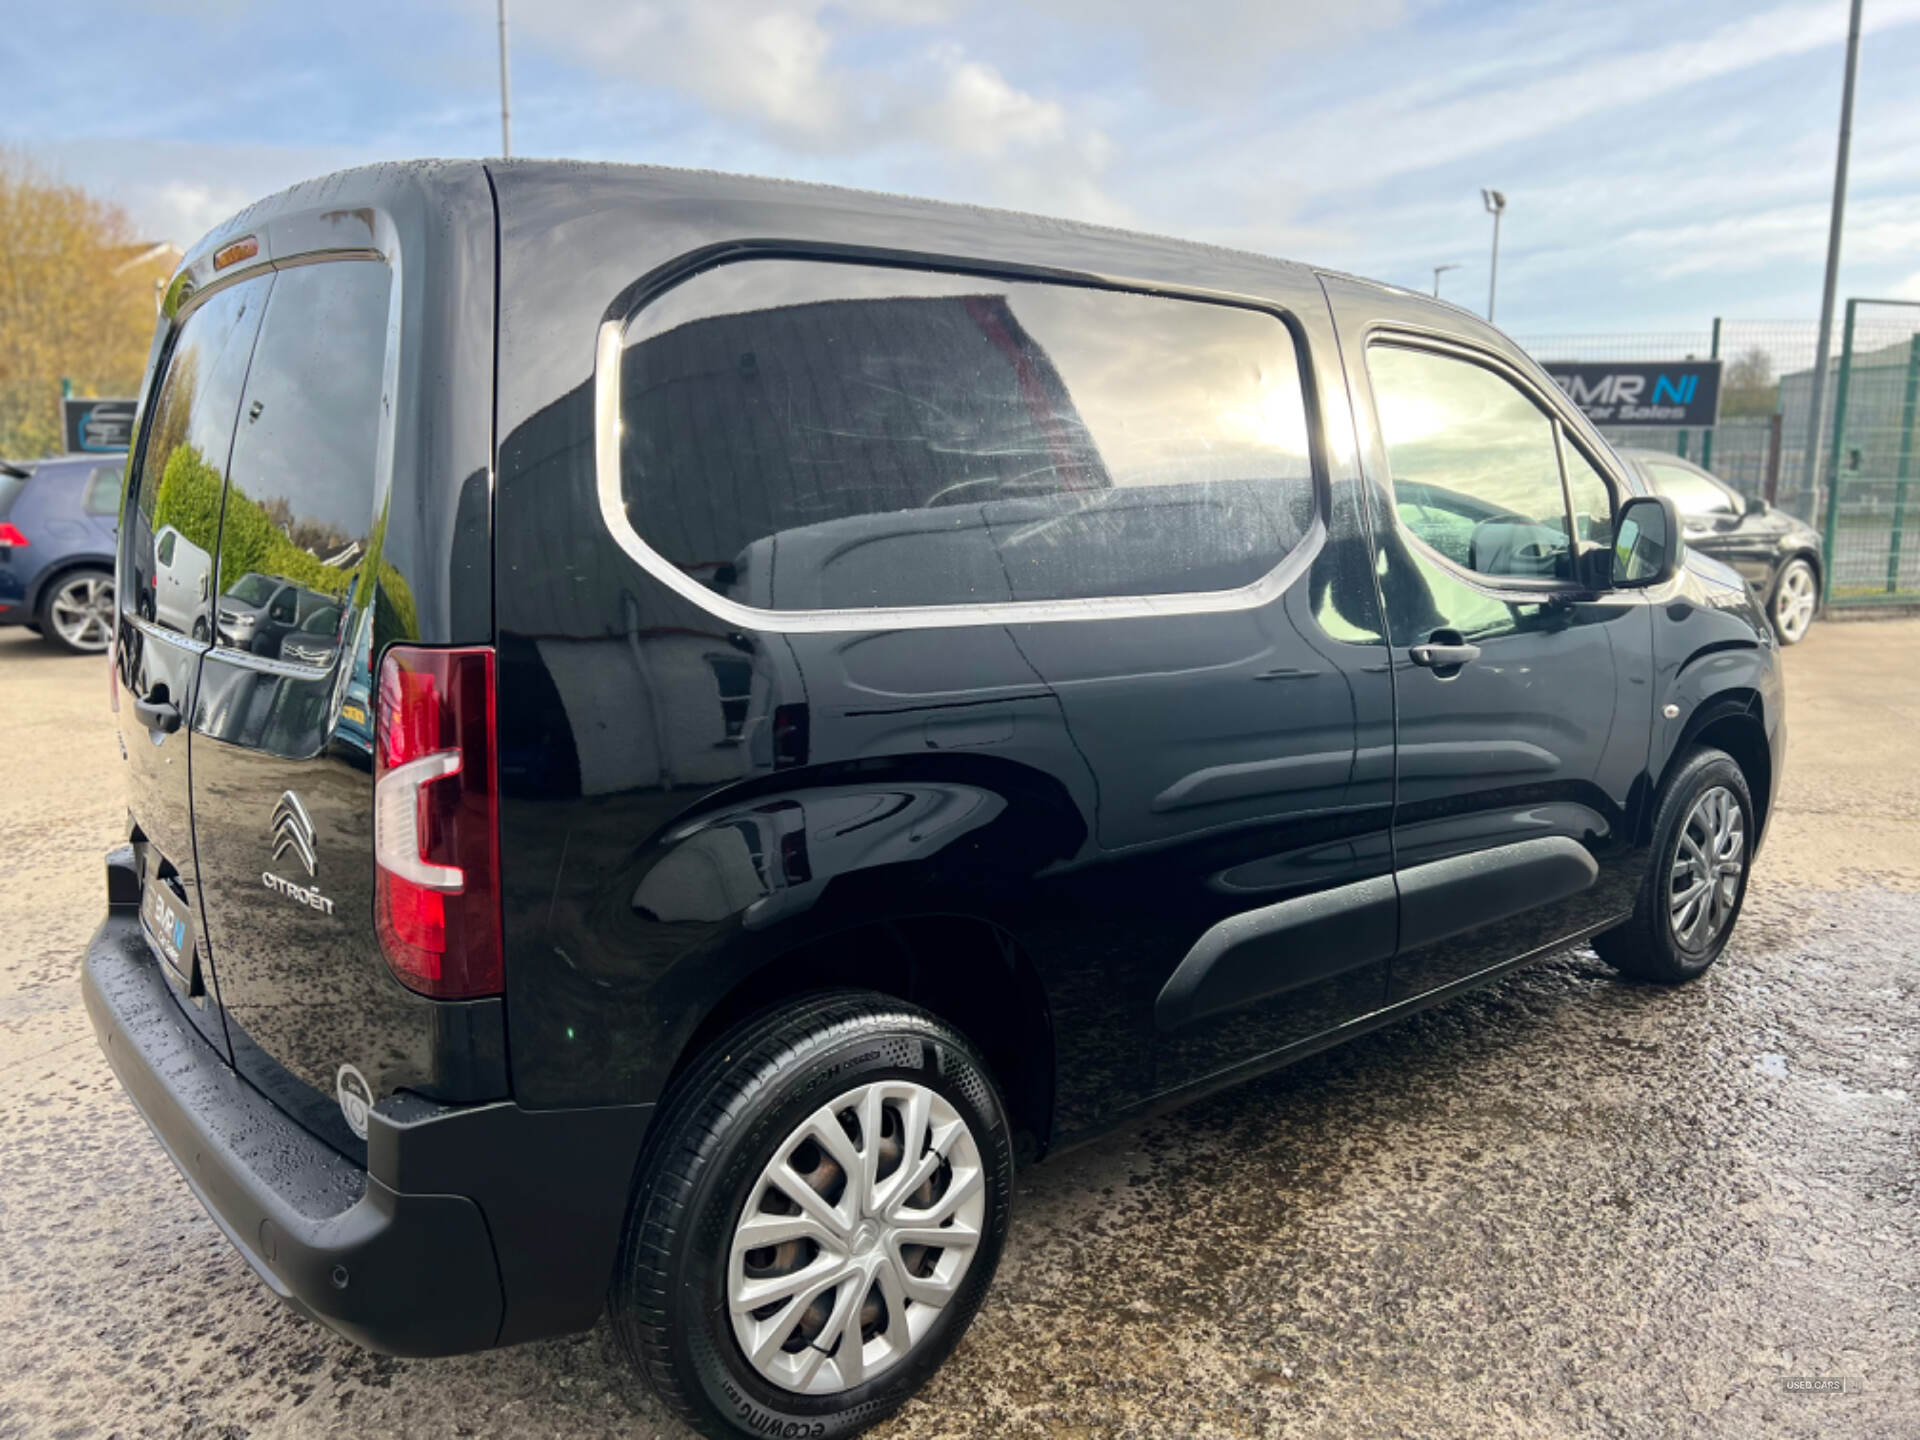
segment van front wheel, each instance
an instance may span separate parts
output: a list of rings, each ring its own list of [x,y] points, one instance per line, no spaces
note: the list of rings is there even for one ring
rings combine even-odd
[[[1750,791],[1741,768],[1725,751],[1702,746],[1685,757],[1670,780],[1655,820],[1652,867],[1642,883],[1632,919],[1594,939],[1599,957],[1625,975],[1672,985],[1695,978],[1709,969],[1728,943],[1743,903],[1758,834]]]
[[[1005,1113],[983,1062],[959,1034],[931,1015],[876,993],[838,990],[786,1004],[740,1025],[708,1047],[672,1089],[636,1187],[612,1290],[613,1324],[627,1354],[674,1413],[705,1435],[849,1436],[895,1412],[940,1365],[969,1325],[993,1277],[1011,1213],[1012,1151]]]

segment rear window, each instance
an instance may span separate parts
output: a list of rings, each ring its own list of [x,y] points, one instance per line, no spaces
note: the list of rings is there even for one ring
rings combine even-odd
[[[121,603],[163,628],[205,636],[212,558],[219,531],[221,494],[240,394],[272,277],[260,276],[211,294],[184,318],[149,406],[150,419],[122,528],[126,570],[134,582],[121,592]],[[169,532],[187,543],[170,548],[167,560],[160,559],[155,550]]]
[[[111,516],[118,513],[124,470],[119,466],[102,466],[95,469],[88,478],[83,499],[83,508],[88,515]]]
[[[0,519],[4,519],[10,511],[14,502],[27,483],[28,478],[0,473]]]
[[[653,550],[709,588],[741,603],[775,611],[906,607],[1220,591],[1246,586],[1266,575],[1303,537],[1315,510],[1306,410],[1293,333],[1276,316],[1247,309],[1098,289],[809,261],[744,261],[696,276],[648,305],[629,327],[621,365],[621,475],[629,522]]]
[[[384,410],[391,284],[388,267],[380,261],[337,261],[291,268],[276,275],[242,399],[233,447],[218,563],[221,594],[255,607],[273,601],[265,617],[250,625],[221,623],[216,644],[273,659],[314,664],[312,644],[286,655],[281,649],[303,621],[319,613],[333,617],[325,639],[336,640],[362,568],[378,560],[374,541],[379,441]]]

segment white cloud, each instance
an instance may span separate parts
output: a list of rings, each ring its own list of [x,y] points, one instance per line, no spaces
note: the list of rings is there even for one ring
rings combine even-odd
[[[1137,36],[1148,76],[1159,96],[1182,104],[1214,105],[1224,98],[1240,101],[1246,89],[1283,63],[1294,61],[1300,52],[1334,50],[1370,32],[1391,27],[1406,18],[1409,0],[1185,0],[1033,0],[1020,14],[1035,10],[1090,27],[1100,27]]]
[[[249,203],[305,179],[381,157],[368,150],[260,145],[199,145],[176,141],[73,139],[33,146],[30,154],[60,178],[75,180],[127,210],[139,238],[187,246]]]
[[[924,24],[940,17],[938,6],[902,0],[871,0],[851,12],[831,11],[825,0],[655,0],[637,5],[608,0],[548,0],[511,19],[512,33],[521,44],[528,40],[601,73],[678,91],[724,116],[751,121],[772,138],[799,149],[829,148],[856,140],[857,88],[833,63],[835,36],[828,19],[847,13],[885,25]]]
[[[130,209],[145,220],[143,228],[155,236],[186,246],[257,197],[240,186],[215,182],[175,179],[152,185],[137,185],[128,199]]]
[[[923,113],[924,129],[936,142],[957,153],[985,158],[995,158],[1014,146],[1060,145],[1068,138],[1067,110],[1057,101],[1042,101],[1011,86],[992,66],[951,56],[946,88],[941,98]]]
[[[1778,6],[1720,26],[1705,36],[1606,54],[1562,67],[1542,64],[1536,48],[1565,46],[1568,26],[1541,36],[1537,14],[1509,34],[1483,33],[1474,48],[1482,57],[1471,70],[1448,64],[1397,92],[1368,91],[1363,98],[1315,112],[1285,138],[1287,152],[1301,156],[1314,180],[1334,186],[1363,175],[1369,183],[1498,149],[1717,78],[1828,45],[1845,36],[1843,18],[1833,5],[1796,3]],[[1920,0],[1881,0],[1868,13],[1868,28],[1880,29],[1920,19]],[[1627,139],[1598,127],[1581,133],[1578,141],[1605,156]]]

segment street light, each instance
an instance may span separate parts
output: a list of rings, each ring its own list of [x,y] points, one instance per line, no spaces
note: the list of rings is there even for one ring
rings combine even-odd
[[[1508,201],[1504,194],[1498,190],[1483,188],[1481,193],[1486,210],[1494,217],[1492,251],[1489,286],[1488,319],[1491,324],[1494,318],[1499,244],[1500,220]]]
[[[1463,267],[1457,262],[1433,266],[1433,298],[1440,298],[1440,278],[1443,273]]]
[[[508,40],[507,0],[497,0],[497,15],[499,46],[500,102],[502,158],[511,158],[509,51]]]
[[[1835,175],[1817,344],[1811,376],[1809,427],[1805,446],[1803,479],[1806,490],[1813,493],[1820,477],[1820,453],[1825,430],[1826,390],[1848,175],[1850,144],[1862,14],[1861,0],[1852,0],[1846,54]],[[1825,502],[1828,512],[1837,500],[1838,476],[1828,475]]]

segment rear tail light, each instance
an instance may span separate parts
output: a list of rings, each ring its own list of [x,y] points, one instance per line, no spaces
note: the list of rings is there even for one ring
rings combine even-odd
[[[15,547],[27,547],[30,543],[28,539],[13,523],[0,521],[0,546]]]
[[[376,924],[387,962],[400,982],[418,992],[439,998],[467,998],[500,993],[502,986],[493,651],[485,648],[438,650],[397,646],[389,648],[380,665],[377,693],[375,806]]]

